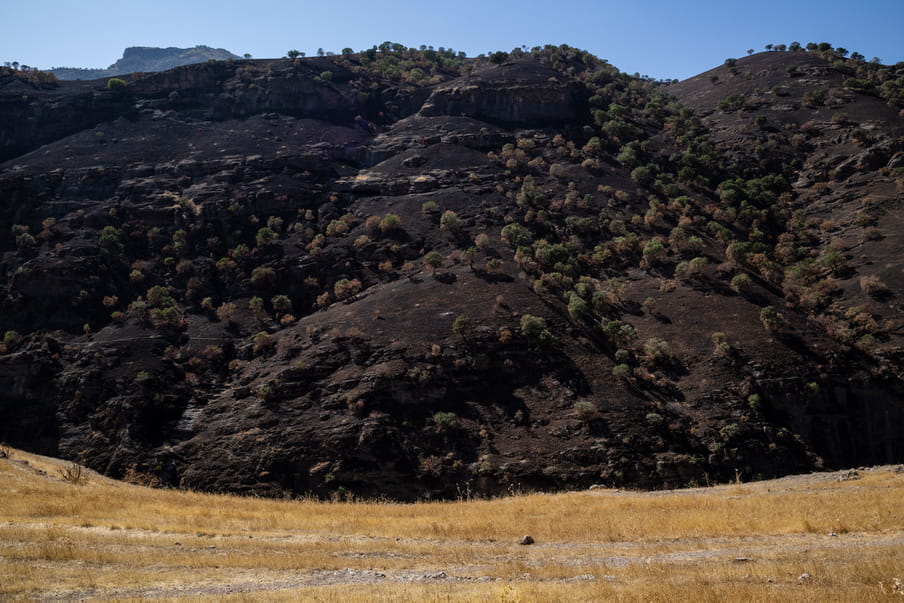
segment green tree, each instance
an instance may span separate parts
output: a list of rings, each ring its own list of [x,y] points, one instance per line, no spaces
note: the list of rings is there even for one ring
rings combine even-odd
[[[167,287],[160,285],[155,285],[148,289],[146,293],[146,299],[151,306],[158,308],[171,306],[175,303]]]
[[[615,377],[622,380],[627,381],[631,379],[633,372],[628,364],[622,363],[614,365],[612,372]]]
[[[447,210],[442,215],[440,221],[440,228],[454,234],[460,230],[462,222],[455,212],[451,210]]]
[[[385,234],[396,231],[401,229],[401,221],[398,215],[390,213],[384,216],[379,223],[379,230]]]
[[[555,342],[555,338],[548,329],[545,319],[525,313],[520,320],[520,329],[521,333],[533,348],[542,349],[549,347]]]
[[[748,275],[740,273],[731,278],[731,285],[732,289],[739,293],[743,293],[749,291],[752,286],[752,282]]]
[[[661,361],[667,359],[670,354],[669,343],[659,338],[653,337],[644,342],[644,352],[646,356],[650,361],[655,362]]]
[[[123,245],[121,242],[121,232],[116,227],[108,225],[104,227],[98,240],[98,246],[105,251],[112,254],[118,254],[123,252]]]
[[[721,111],[726,112],[737,111],[743,109],[747,102],[747,98],[744,94],[738,93],[733,93],[717,103],[717,108]]]
[[[273,308],[277,313],[284,314],[292,311],[293,306],[290,298],[287,295],[279,294],[272,297],[271,302]]]
[[[434,413],[433,419],[440,431],[447,431],[457,426],[458,422],[458,416],[453,412],[441,412]]]
[[[760,320],[764,327],[767,331],[774,332],[778,330],[781,324],[781,316],[773,306],[767,306],[762,308],[759,315]]]
[[[174,306],[166,306],[165,307],[155,308],[151,311],[151,314],[154,322],[158,327],[179,328],[184,327],[184,323],[181,316]]]
[[[432,270],[432,274],[435,276],[437,270],[442,266],[443,262],[443,255],[436,251],[432,251],[424,256],[423,261],[424,265],[430,267]]]
[[[264,307],[264,301],[260,296],[255,296],[250,299],[248,306],[258,321],[263,323],[268,318]]]
[[[5,332],[3,339],[3,343],[4,347],[8,350],[19,344],[23,338],[17,331],[13,330],[9,330]]]
[[[642,255],[645,265],[652,266],[665,260],[667,256],[667,248],[657,239],[651,239],[644,244]]]
[[[469,333],[472,326],[472,321],[467,315],[458,315],[453,322],[452,331],[463,338],[466,338],[467,334]]]
[[[530,245],[532,238],[530,231],[522,225],[515,223],[511,223],[502,228],[501,233],[502,237],[508,244],[514,248],[517,248],[526,245]]]
[[[485,263],[485,267],[487,272],[491,274],[501,274],[503,267],[503,261],[498,258],[488,258]]]
[[[278,234],[273,229],[268,226],[266,226],[259,229],[256,235],[256,243],[258,247],[263,247],[272,243],[278,240]]]
[[[472,246],[462,251],[460,257],[462,262],[468,263],[469,268],[473,268],[473,264],[477,253],[477,248],[474,246]]]
[[[586,301],[580,297],[577,293],[573,292],[570,295],[568,305],[568,310],[571,316],[575,318],[582,318],[590,314],[590,309]]]
[[[631,173],[631,179],[638,183],[645,186],[651,184],[655,178],[656,173],[654,167],[650,166],[640,166],[633,169]]]
[[[637,337],[636,331],[632,325],[618,320],[613,320],[606,323],[603,330],[607,337],[613,345],[622,348],[628,347]]]
[[[253,345],[252,349],[255,354],[260,354],[273,348],[275,344],[275,341],[272,335],[264,331],[262,331],[255,334],[252,338]]]

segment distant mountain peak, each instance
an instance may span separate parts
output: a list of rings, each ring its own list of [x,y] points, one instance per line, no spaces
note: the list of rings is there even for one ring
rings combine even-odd
[[[215,60],[237,59],[242,58],[225,49],[219,48],[214,48],[204,45],[198,45],[192,48],[166,47],[168,48],[138,46],[128,47],[123,51],[122,57],[106,69],[60,68],[51,70],[57,78],[65,80],[80,79],[96,79],[138,72],[152,72],[163,71],[180,66]]]

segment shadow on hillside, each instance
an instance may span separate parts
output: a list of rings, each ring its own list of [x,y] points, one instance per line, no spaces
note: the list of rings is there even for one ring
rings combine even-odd
[[[515,279],[511,276],[505,273],[492,273],[482,269],[476,268],[472,270],[476,276],[489,283],[514,282]]]

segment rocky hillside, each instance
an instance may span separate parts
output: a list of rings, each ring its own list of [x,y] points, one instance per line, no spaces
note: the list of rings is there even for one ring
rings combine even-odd
[[[241,58],[222,48],[216,49],[202,45],[191,48],[129,47],[125,49],[121,58],[105,69],[93,69],[66,67],[55,68],[49,71],[57,78],[63,80],[90,80],[141,72],[152,72],[165,71],[176,67],[206,62],[207,60],[221,61]]]
[[[671,86],[629,77],[596,57],[562,45],[469,60],[451,51],[417,51],[389,43],[362,53],[323,58],[212,62],[129,78],[124,87],[72,81],[49,86],[7,73],[0,78],[0,332],[6,332],[0,364],[0,441],[79,461],[112,476],[181,487],[265,494],[364,495],[405,499],[610,484],[653,488],[904,460],[903,250],[904,68],[849,59],[830,48],[756,54]]]

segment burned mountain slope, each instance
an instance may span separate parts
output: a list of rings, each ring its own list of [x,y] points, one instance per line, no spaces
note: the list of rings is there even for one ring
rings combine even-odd
[[[881,98],[844,86],[853,63],[806,52],[756,55],[669,87],[627,76],[592,55],[563,46],[513,54],[499,64],[388,45],[365,53],[313,59],[211,63],[135,78],[118,91],[67,85],[5,100],[28,124],[3,122],[2,209],[4,354],[0,359],[2,440],[84,462],[109,474],[178,486],[276,495],[349,493],[405,499],[526,488],[574,488],[599,482],[654,487],[804,471],[816,467],[899,461],[902,457],[900,251],[902,119]],[[102,116],[57,123],[89,104]]]

